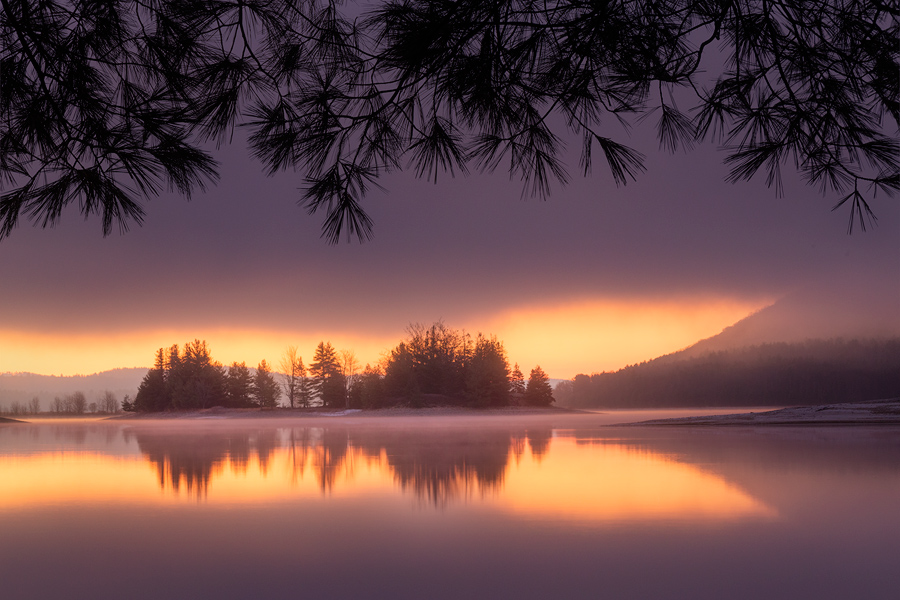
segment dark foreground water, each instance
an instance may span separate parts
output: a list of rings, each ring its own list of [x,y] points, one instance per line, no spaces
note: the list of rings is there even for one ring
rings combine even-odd
[[[0,598],[249,598],[683,598],[688,599],[787,598],[897,598],[900,578],[900,428],[870,427],[782,428],[715,428],[609,427],[610,415],[560,415],[552,417],[436,417],[166,422],[49,421],[0,425]]]

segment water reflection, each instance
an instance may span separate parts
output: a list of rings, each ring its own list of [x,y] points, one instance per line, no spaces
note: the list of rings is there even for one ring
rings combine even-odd
[[[342,424],[318,420],[193,423],[50,423],[0,426],[0,567],[4,596],[24,600],[61,597],[108,598],[288,597],[343,598],[597,598],[793,599],[894,598],[900,582],[895,558],[900,552],[900,436],[895,428],[615,428],[574,416],[571,422],[456,421],[424,418],[400,424],[395,419]]]
[[[484,429],[474,431],[434,432],[370,428],[306,427],[191,431],[150,428],[129,429],[124,439],[135,442],[143,457],[153,466],[161,489],[206,499],[212,479],[246,473],[252,464],[262,478],[268,478],[271,463],[285,463],[291,483],[298,484],[310,473],[322,494],[332,494],[339,482],[351,487],[359,460],[382,471],[401,489],[434,506],[444,506],[458,499],[498,492],[501,488],[512,456],[519,465],[527,444],[533,458],[539,461],[549,448],[552,429],[515,431]]]
[[[0,455],[0,477],[17,483],[19,495],[51,496],[18,500],[37,504],[63,501],[90,502],[92,492],[100,501],[114,499],[138,503],[193,501],[223,503],[295,502],[304,498],[401,494],[427,506],[444,509],[454,504],[474,502],[487,509],[534,518],[592,521],[675,519],[717,519],[773,518],[778,513],[727,476],[692,463],[667,439],[626,440],[593,431],[563,430],[541,425],[517,428],[480,427],[422,428],[331,426],[257,426],[219,424],[215,426],[173,427],[156,424],[119,426],[96,424],[55,424],[1,431],[7,441],[31,439],[29,458],[13,461]],[[144,478],[148,466],[158,493],[151,493]],[[16,495],[8,489],[6,506]],[[80,478],[82,485],[73,484],[72,477]]]

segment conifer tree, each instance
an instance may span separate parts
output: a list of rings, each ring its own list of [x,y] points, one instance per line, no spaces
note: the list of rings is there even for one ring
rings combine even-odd
[[[169,392],[166,381],[166,351],[161,347],[157,352],[154,367],[150,369],[143,379],[131,407],[134,411],[143,412],[158,412],[170,408],[170,401]],[[123,406],[123,410],[129,410]]]
[[[540,366],[536,366],[531,372],[524,396],[525,403],[530,406],[548,406],[554,401],[552,389],[549,383],[547,374],[542,370]]]
[[[525,385],[524,376],[520,369],[518,364],[516,363],[510,375],[510,391],[513,395],[520,396],[525,393]]]
[[[254,379],[244,361],[240,362],[234,362],[228,370],[225,381],[226,401],[228,406],[236,408],[253,406],[253,398],[252,398]]]
[[[312,386],[315,394],[320,400],[323,407],[337,407],[343,405],[345,390],[340,363],[337,352],[331,344],[323,341],[317,347],[309,371],[312,381]]]
[[[274,408],[277,406],[280,393],[277,383],[271,373],[268,363],[263,359],[258,365],[255,376],[253,390],[255,401],[260,408]]]

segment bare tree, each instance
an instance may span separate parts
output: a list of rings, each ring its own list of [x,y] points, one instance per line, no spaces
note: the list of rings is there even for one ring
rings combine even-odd
[[[110,414],[118,412],[120,405],[114,393],[108,390],[104,392],[104,393],[99,402],[99,411]]]
[[[341,350],[341,370],[344,378],[345,386],[345,405],[349,409],[350,397],[350,392],[358,378],[360,366],[353,350]]]
[[[40,399],[38,396],[34,396],[30,401],[28,407],[28,412],[31,414],[36,415],[41,412],[40,403]]]
[[[280,364],[282,379],[282,385],[290,407],[293,408],[300,403],[301,388],[306,376],[306,369],[303,363],[302,358],[298,355],[296,346],[289,346],[285,351],[281,360]]]
[[[63,400],[63,408],[64,412],[72,414],[84,414],[88,406],[86,398],[83,392],[77,391],[70,395],[66,395]]]
[[[51,412],[58,414],[64,412],[65,403],[60,397],[56,396],[53,400],[51,404]]]

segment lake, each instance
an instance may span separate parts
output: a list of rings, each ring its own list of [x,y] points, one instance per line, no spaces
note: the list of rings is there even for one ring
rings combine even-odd
[[[885,426],[779,427],[709,427],[613,426],[615,422],[676,416],[675,411],[635,413],[435,417],[371,417],[122,421],[41,419],[29,424],[0,424],[0,595],[5,598],[416,598],[728,598],[895,598],[900,584],[900,428]]]

